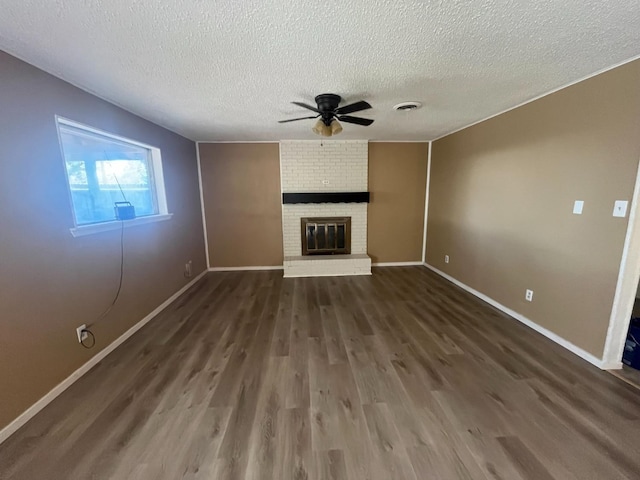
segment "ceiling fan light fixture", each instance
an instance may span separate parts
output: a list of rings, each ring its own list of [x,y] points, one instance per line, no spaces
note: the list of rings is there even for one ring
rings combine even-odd
[[[312,128],[312,131],[317,134],[323,136],[330,137],[332,134],[332,129],[328,126],[326,125],[322,119],[319,119]]]
[[[331,122],[330,127],[331,133],[332,135],[336,135],[342,132],[343,128],[339,121],[337,119],[333,119]]]

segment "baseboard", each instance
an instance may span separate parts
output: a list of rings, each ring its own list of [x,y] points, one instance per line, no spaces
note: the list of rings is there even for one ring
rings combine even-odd
[[[420,261],[409,261],[407,262],[386,262],[372,263],[371,267],[385,267],[406,266],[421,266],[424,264]]]
[[[366,273],[339,273],[333,274],[329,273],[306,275],[291,275],[285,274],[282,278],[301,278],[324,277],[331,277],[354,276],[369,276],[373,273],[368,272]]]
[[[0,444],[28,422],[32,418],[74,383],[145,325],[179,297],[205,275],[208,272],[205,270],[182,288],[166,300],[159,306],[106,347],[94,356],[25,411],[0,431]]]
[[[279,270],[283,270],[283,266],[245,266],[241,267],[211,267],[207,270],[210,272],[215,272],[236,271],[256,271]]]
[[[604,362],[603,360],[601,368],[604,370],[619,370],[623,368],[623,364],[621,361],[615,362]]]
[[[249,271],[272,270],[283,270],[283,266],[244,266],[242,267],[211,267],[207,270],[210,272],[239,271]],[[371,267],[381,267],[404,266],[420,266],[424,264],[420,261],[411,261],[409,262],[390,262],[372,263]]]
[[[498,309],[553,341],[578,356],[599,368],[605,370],[622,368],[621,362],[607,363],[575,345],[569,341],[518,313],[503,305],[493,299],[470,287],[451,276],[441,271],[425,262],[424,266],[487,303]]]

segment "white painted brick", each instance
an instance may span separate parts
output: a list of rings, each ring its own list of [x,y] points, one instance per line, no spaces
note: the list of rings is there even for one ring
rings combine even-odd
[[[332,141],[280,141],[281,184],[283,192],[345,192],[366,191],[368,187],[368,141],[330,140]],[[354,255],[367,253],[367,204],[299,204],[299,205],[282,205],[284,256],[289,257],[301,255],[301,231],[300,218],[305,217],[332,216],[351,216],[351,251]],[[318,258],[313,263],[316,274],[329,274],[335,267],[332,260]],[[370,273],[370,258],[368,267],[360,261],[360,266],[351,265],[351,270],[343,268],[339,274],[353,274],[346,271]],[[309,259],[304,267],[297,266],[288,272],[292,276],[308,273]],[[323,180],[328,180],[328,185],[323,185]],[[285,261],[285,275],[287,270]]]
[[[371,259],[365,255],[341,255],[323,258],[317,257],[285,257],[284,262],[284,277],[290,277],[336,275],[367,275],[371,274]]]

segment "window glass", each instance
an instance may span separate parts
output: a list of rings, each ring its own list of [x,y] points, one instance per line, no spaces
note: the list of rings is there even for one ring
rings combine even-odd
[[[151,149],[60,122],[59,130],[74,212],[77,225],[115,221],[114,203],[128,201],[134,206],[136,217],[158,214],[158,205],[154,179],[152,155]]]

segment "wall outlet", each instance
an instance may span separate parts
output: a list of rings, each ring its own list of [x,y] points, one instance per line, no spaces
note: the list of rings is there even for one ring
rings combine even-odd
[[[84,324],[76,328],[76,331],[78,342],[79,343],[88,338],[88,334],[85,330],[87,329],[86,324]]]
[[[322,180],[322,184],[325,185],[325,186],[330,184],[330,181],[328,180]]]
[[[528,289],[526,290],[525,299],[530,302],[531,302],[533,298],[533,291]]]
[[[448,264],[450,259],[449,256],[450,255],[445,255],[444,258],[445,263],[447,263]]]
[[[184,271],[184,275],[186,278],[190,278],[192,275],[192,262],[190,259],[185,265]]]
[[[573,214],[580,215],[583,213],[584,201],[580,200],[576,200],[574,203]]]
[[[628,201],[618,200],[616,200],[614,205],[613,216],[616,217],[625,217],[627,212]]]

